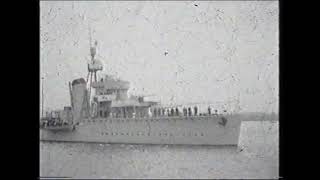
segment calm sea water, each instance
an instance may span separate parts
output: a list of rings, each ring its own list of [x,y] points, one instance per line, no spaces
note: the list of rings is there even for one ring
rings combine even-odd
[[[279,159],[278,139],[279,135],[278,130],[278,121],[244,121],[241,126],[241,132],[238,147],[200,146],[146,145],[97,144],[91,143],[64,143],[40,142],[40,176],[51,177],[95,178],[212,178],[261,178],[268,179],[278,177]]]

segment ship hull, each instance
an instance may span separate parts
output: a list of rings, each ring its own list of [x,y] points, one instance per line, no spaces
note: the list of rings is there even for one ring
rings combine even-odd
[[[160,144],[203,145],[237,145],[239,140],[241,120],[233,119],[231,115],[229,116],[205,116],[183,117],[170,117],[148,118],[116,118],[94,119],[83,119],[78,126],[76,126],[75,130],[66,132],[64,131],[51,131],[40,129],[40,140],[45,141],[81,142],[108,143],[141,144]]]

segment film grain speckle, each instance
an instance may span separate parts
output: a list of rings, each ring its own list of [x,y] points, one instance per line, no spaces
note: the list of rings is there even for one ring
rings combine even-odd
[[[40,1],[40,8],[40,123],[40,178],[148,178],[156,178],[263,179],[276,179],[279,175],[279,125],[278,121],[279,107],[279,1]]]

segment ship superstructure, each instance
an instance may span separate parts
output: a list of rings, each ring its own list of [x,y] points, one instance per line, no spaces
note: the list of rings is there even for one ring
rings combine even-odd
[[[144,97],[140,96],[128,96],[128,91],[130,87],[130,83],[128,81],[124,81],[119,79],[116,79],[111,76],[106,75],[105,77],[100,79],[100,81],[94,82],[91,87],[94,88],[96,93],[93,97],[94,105],[95,103],[93,117],[106,118],[110,117],[117,118],[124,118],[145,117],[149,117],[149,108],[152,106],[157,104],[157,102],[148,101],[144,101]]]

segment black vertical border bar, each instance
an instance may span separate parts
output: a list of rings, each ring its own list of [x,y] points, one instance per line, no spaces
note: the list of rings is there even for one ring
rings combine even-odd
[[[284,106],[284,102],[287,98],[286,97],[286,93],[284,93],[285,87],[285,74],[286,70],[285,63],[285,57],[286,51],[285,44],[284,40],[285,40],[284,34],[285,26],[285,14],[286,12],[284,4],[284,0],[279,0],[279,177],[280,179],[285,178],[287,178],[287,173],[285,167],[286,167],[285,162],[285,155],[287,155],[283,152],[286,150],[286,142],[284,139],[284,132],[286,124],[286,117],[285,115],[287,111]]]
[[[36,102],[37,106],[36,110],[37,109],[35,117],[35,126],[34,135],[35,137],[33,138],[35,146],[36,157],[35,159],[36,163],[35,170],[34,175],[35,173],[35,177],[39,178],[40,174],[40,149],[39,132],[40,104],[40,55],[40,0],[36,0],[35,2],[34,0],[35,9],[34,13],[35,17],[35,43],[35,47],[36,51],[35,52],[35,56],[37,64],[37,69],[35,72],[35,77],[36,77],[38,81],[34,81],[37,82],[37,87],[35,93],[35,97],[37,97]]]

